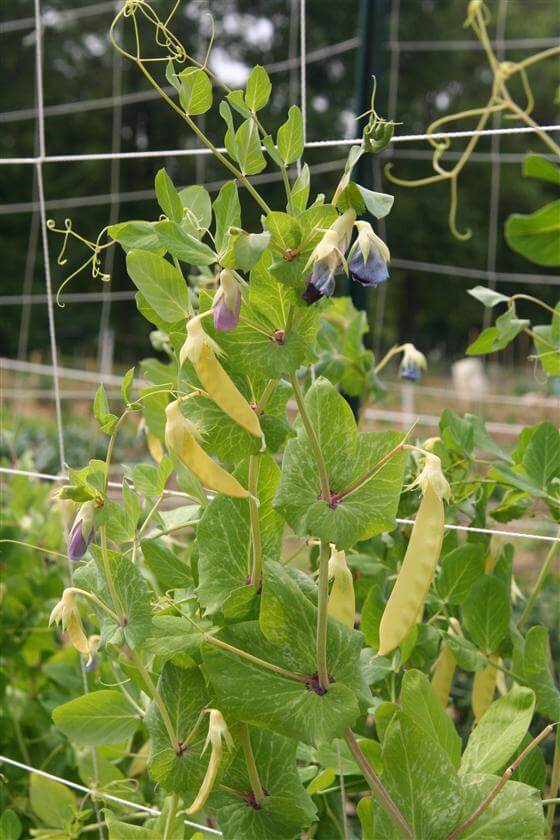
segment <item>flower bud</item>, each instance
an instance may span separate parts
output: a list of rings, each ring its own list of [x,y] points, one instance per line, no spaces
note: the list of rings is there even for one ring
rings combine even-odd
[[[375,288],[386,280],[389,276],[387,266],[390,259],[390,252],[383,240],[377,236],[368,222],[358,221],[354,224],[358,230],[358,237],[349,254],[349,274],[354,281],[359,282],[362,286]]]
[[[410,343],[404,345],[404,351],[399,370],[400,378],[415,381],[420,379],[422,375],[422,371],[427,368],[427,361],[425,356]]]
[[[233,330],[237,325],[239,320],[242,296],[240,287],[233,274],[229,269],[223,269],[220,274],[220,286],[214,298],[213,307],[214,326],[217,331],[226,332]]]
[[[81,505],[71,530],[68,541],[68,556],[72,562],[78,562],[84,555],[93,538],[93,528],[94,506],[92,501],[87,501]]]
[[[207,335],[202,326],[202,314],[192,318],[188,321],[186,326],[187,332],[187,337],[180,351],[180,363],[182,366],[187,358],[196,366],[204,348],[208,348],[216,356],[224,354],[219,346],[211,337]]]
[[[432,453],[426,453],[424,467],[410,487],[419,486],[424,495],[429,485],[440,499],[449,500],[451,493],[450,487],[443,472],[440,458]]]

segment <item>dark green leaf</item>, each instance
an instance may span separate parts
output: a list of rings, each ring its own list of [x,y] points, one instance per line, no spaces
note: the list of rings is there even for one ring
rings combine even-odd
[[[485,562],[485,550],[483,544],[467,543],[451,551],[443,558],[436,584],[438,593],[443,600],[450,604],[455,605],[463,603],[475,581],[484,574]]]
[[[507,633],[511,609],[509,595],[505,584],[498,578],[485,575],[475,581],[462,608],[463,623],[472,639],[479,648],[488,654],[496,651]]]

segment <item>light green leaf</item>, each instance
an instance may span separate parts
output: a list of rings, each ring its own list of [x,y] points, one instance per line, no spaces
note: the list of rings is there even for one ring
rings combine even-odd
[[[491,704],[471,734],[462,757],[460,770],[461,774],[476,773],[495,773],[510,759],[526,734],[533,715],[535,704],[535,693],[527,688],[515,685],[508,693]]]
[[[289,110],[288,119],[278,130],[277,139],[277,146],[280,154],[285,164],[295,163],[302,155],[304,150],[304,132],[303,121],[301,111],[298,106],[292,105]]]
[[[173,323],[185,319],[189,313],[189,302],[188,289],[183,278],[174,266],[161,257],[143,250],[133,250],[127,256],[127,270],[135,285],[153,308],[158,316],[168,323]]]
[[[107,435],[111,434],[116,424],[118,418],[110,412],[109,405],[104,385],[100,384],[97,389],[95,394],[93,406],[94,415],[99,425],[101,431]]]
[[[449,604],[456,605],[463,603],[475,581],[484,574],[485,563],[484,556],[484,545],[476,543],[466,543],[451,551],[442,559],[440,571],[437,578],[436,587],[441,598]]]
[[[261,143],[258,129],[253,119],[248,119],[242,123],[236,132],[235,139],[237,158],[242,173],[246,175],[259,174],[266,166],[266,161],[261,150]]]
[[[124,626],[118,623],[104,611],[98,611],[101,628],[102,643],[125,644],[134,649],[139,646],[150,633],[152,617],[150,602],[150,594],[147,582],[130,558],[116,552],[107,551],[107,560],[112,576],[115,589],[125,618]],[[96,592],[103,602],[111,606],[115,610],[120,609],[113,603],[111,594],[106,583],[100,547],[92,545],[91,550],[97,562],[97,573]]]
[[[180,199],[185,211],[181,225],[184,230],[197,238],[201,238],[209,227],[211,223],[212,215],[212,208],[210,196],[207,190],[200,185],[195,184],[183,189],[179,193]]]
[[[145,538],[141,543],[142,554],[147,565],[154,576],[163,593],[176,588],[184,588],[192,585],[192,575],[189,567],[185,561],[179,557],[176,553],[159,541]]]
[[[241,212],[236,181],[229,181],[221,188],[217,198],[213,204],[216,228],[215,233],[215,239],[216,247],[220,254],[224,253],[227,248],[228,232],[230,227],[241,227]]]
[[[270,241],[270,232],[264,232],[262,233],[250,233],[246,235],[240,235],[235,239],[234,250],[235,256],[239,266],[243,271],[248,271],[254,267],[267,247]]]
[[[481,302],[486,308],[491,308],[500,303],[509,303],[509,297],[491,289],[481,286],[477,286],[468,290],[468,294]]]
[[[513,214],[507,219],[505,229],[506,240],[512,249],[537,265],[554,267],[560,265],[560,199],[546,205],[531,215]]]
[[[132,389],[135,370],[135,367],[131,367],[125,374],[122,381],[121,388],[121,394],[126,405],[132,402]]]
[[[507,633],[510,619],[511,607],[508,591],[504,582],[496,577],[485,575],[475,581],[462,607],[463,623],[471,638],[480,649],[488,654],[496,650]]]
[[[107,808],[104,812],[107,825],[109,832],[109,840],[160,840],[161,834],[149,828],[126,823],[117,819]]]
[[[435,740],[446,752],[455,768],[459,766],[461,755],[461,740],[455,729],[452,719],[445,711],[435,693],[427,676],[418,670],[412,669],[405,671],[401,689],[401,704],[404,714],[426,735]]]
[[[180,225],[173,221],[160,221],[155,226],[156,232],[163,246],[176,258],[187,263],[204,266],[211,265],[217,261],[217,255],[210,247],[185,231]]]
[[[535,178],[559,185],[560,183],[560,168],[551,161],[540,155],[530,154],[525,157],[523,164],[523,176]]]
[[[304,164],[298,176],[291,189],[290,204],[294,213],[298,214],[305,211],[309,197],[310,187],[310,172],[308,164]]]
[[[455,657],[460,668],[465,671],[470,672],[482,671],[486,667],[487,661],[484,655],[468,640],[461,637],[447,636],[445,643]]]
[[[550,655],[548,631],[544,626],[533,626],[526,635],[523,659],[523,671],[526,682],[535,693],[537,710],[542,714],[547,716],[551,721],[556,722],[560,721],[560,693],[556,687],[549,667]]]
[[[536,789],[509,780],[499,794],[482,813],[461,835],[462,840],[542,840],[545,829],[542,805]],[[457,826],[474,813],[498,782],[498,777],[489,775],[464,775],[461,780],[463,803],[462,813],[457,821]]]
[[[272,87],[269,77],[264,67],[257,65],[253,67],[246,84],[245,101],[248,107],[255,112],[265,107],[269,100]]]
[[[29,797],[32,810],[42,823],[51,828],[63,828],[72,822],[74,811],[77,805],[75,796],[67,787],[55,781],[32,773],[29,780]]]
[[[216,792],[211,798],[211,806],[216,812],[218,826],[227,838],[242,838],[246,840],[271,840],[275,838],[294,838],[316,818],[316,809],[311,799],[304,789],[298,774],[296,762],[297,742],[276,734],[249,728],[250,739],[261,784],[267,792],[258,809],[247,806],[247,802],[238,796],[222,791]],[[231,789],[241,791],[248,796],[252,792],[242,749],[238,751],[223,777],[223,784]]]
[[[171,179],[163,167],[157,173],[155,177],[155,189],[157,201],[168,219],[181,223],[183,216],[183,206],[179,195]]]
[[[178,77],[181,83],[180,98],[181,104],[187,115],[192,116],[203,114],[207,112],[212,106],[212,84],[208,76],[204,70],[195,68],[188,68],[180,73]]]
[[[13,810],[7,808],[0,817],[0,836],[5,840],[19,840],[20,836],[21,836],[22,826],[18,816]]]
[[[112,238],[120,243],[125,251],[136,249],[153,252],[159,255],[164,255],[165,249],[161,245],[160,241],[155,231],[155,222],[139,221],[129,221],[110,226],[108,229],[108,233]]]
[[[369,213],[377,219],[385,218],[391,210],[394,202],[394,197],[393,195],[372,191],[358,184],[357,187],[360,194]]]
[[[547,489],[552,481],[560,476],[560,433],[557,427],[550,421],[545,421],[537,426],[526,448],[522,461],[528,476],[542,489]]]
[[[102,689],[74,699],[54,709],[53,714],[54,724],[71,740],[80,744],[96,745],[117,743],[130,737],[137,730],[139,723],[138,713],[120,691],[112,689]]]

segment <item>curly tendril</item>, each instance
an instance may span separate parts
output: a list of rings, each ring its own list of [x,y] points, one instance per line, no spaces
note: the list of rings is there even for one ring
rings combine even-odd
[[[101,240],[108,231],[108,227],[103,228],[95,241],[90,241],[76,232],[73,228],[72,219],[66,218],[62,229],[56,227],[55,220],[51,219],[47,220],[47,229],[63,236],[63,242],[57,258],[57,265],[62,266],[66,265],[68,261],[66,254],[69,240],[71,237],[79,241],[91,251],[91,256],[63,281],[56,294],[56,303],[62,309],[66,306],[61,300],[61,293],[71,280],[91,265],[91,275],[92,279],[100,278],[102,282],[108,282],[112,279],[110,275],[102,271],[100,255],[106,249],[116,244],[113,240],[101,245]]]
[[[543,143],[560,158],[560,147],[531,117],[535,102],[526,68],[542,60],[560,54],[560,46],[547,49],[519,62],[505,61],[500,62],[493,51],[488,35],[487,26],[491,19],[490,11],[482,0],[470,0],[464,27],[471,28],[483,47],[493,75],[492,90],[486,105],[466,110],[434,120],[427,128],[428,135],[444,130],[451,123],[475,117],[479,119],[473,128],[477,132],[482,131],[493,114],[503,113],[505,119],[518,120],[533,128]],[[448,180],[450,188],[450,199],[448,223],[453,236],[462,241],[469,239],[473,233],[468,229],[461,231],[457,224],[458,180],[478,143],[480,136],[476,134],[471,137],[455,165],[449,169],[443,166],[442,158],[451,146],[451,138],[427,138],[433,149],[432,164],[434,175],[412,180],[399,178],[393,174],[393,163],[387,163],[383,171],[390,182],[402,187],[420,187]],[[515,76],[519,77],[526,101],[523,108],[513,99],[507,87],[509,79]]]

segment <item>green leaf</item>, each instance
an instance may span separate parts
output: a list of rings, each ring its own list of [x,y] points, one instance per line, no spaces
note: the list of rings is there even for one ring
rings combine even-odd
[[[129,251],[134,249],[138,249],[155,253],[163,256],[164,250],[155,231],[155,222],[139,221],[129,221],[110,226],[108,232],[112,239],[119,242],[125,251]]]
[[[535,178],[559,185],[560,183],[560,168],[551,161],[542,156],[534,154],[528,154],[523,161],[523,176]]]
[[[189,297],[187,285],[178,270],[163,258],[142,250],[133,250],[127,256],[127,268],[129,275],[136,286],[159,317],[168,323],[172,323],[186,319],[189,313]]]
[[[528,785],[542,791],[545,785],[548,773],[545,759],[542,751],[538,746],[532,748],[530,752],[526,754],[521,763],[514,772],[511,778],[515,781]],[[529,731],[522,740],[515,752],[508,761],[508,765],[503,766],[497,774],[502,775],[507,770],[507,766],[513,762],[532,742],[532,737]]]
[[[458,822],[462,804],[460,782],[450,759],[438,742],[416,726],[405,714],[395,717],[389,726],[383,744],[383,783],[399,809],[411,827],[414,837],[424,840],[437,840],[448,835]],[[373,813],[372,837],[390,840],[400,836],[381,808],[376,804]]]
[[[266,231],[265,232],[256,234],[252,233],[245,235],[240,235],[235,239],[234,250],[235,256],[240,268],[244,271],[248,271],[254,267],[269,244],[270,240],[270,233]]]
[[[319,475],[312,448],[302,424],[299,419],[296,425],[297,437],[289,441],[284,454],[282,475],[275,501],[276,505],[298,535],[309,534],[344,548],[393,528],[403,479],[404,457],[401,453],[397,454],[368,481],[333,505],[320,498],[321,490]],[[354,418],[349,405],[329,381],[319,377],[305,395],[306,409],[317,436],[326,466],[331,493],[338,493],[350,487],[385,456],[403,438],[399,433],[387,432],[358,434]]]
[[[19,840],[22,830],[22,826],[18,816],[13,810],[7,808],[0,817],[0,836],[6,840]]]
[[[468,347],[466,351],[468,355],[479,355],[494,352],[505,348],[525,328],[531,323],[527,320],[517,318],[513,307],[509,307],[506,312],[496,319],[495,326],[485,329],[472,344]]]
[[[189,566],[174,552],[157,540],[146,539],[141,542],[142,554],[147,565],[154,576],[159,586],[163,592],[173,589],[192,586],[192,576]]]
[[[135,370],[134,366],[127,371],[123,377],[121,385],[121,392],[123,400],[126,404],[130,404],[132,401],[132,389]]]
[[[442,439],[447,449],[461,454],[468,455],[472,453],[474,446],[474,428],[468,417],[462,418],[455,414],[450,409],[446,409],[442,412],[439,424],[442,435]]]
[[[160,168],[155,177],[155,189],[157,201],[168,219],[181,223],[183,216],[183,206],[179,195],[171,179],[164,168]]]
[[[263,146],[266,150],[271,158],[278,166],[283,167],[284,165],[282,158],[271,136],[267,134],[263,137],[261,141]]]
[[[167,792],[177,792],[186,797],[191,796],[198,790],[204,776],[209,758],[207,754],[201,756],[208,729],[207,717],[203,719],[197,730],[192,734],[201,712],[209,700],[204,680],[198,668],[185,669],[166,662],[158,682],[158,691],[168,711],[177,739],[181,743],[189,739],[187,748],[178,754],[177,745],[172,743],[158,708],[154,702],[151,703],[145,720],[152,742],[149,763],[150,774],[154,781],[162,785]]]
[[[257,65],[253,67],[246,84],[245,101],[248,107],[255,112],[265,107],[269,100],[272,87],[269,77],[264,67]]]
[[[211,107],[213,98],[212,93],[212,84],[208,76],[203,69],[189,68],[180,73],[178,77],[181,83],[180,96],[180,102],[187,115],[192,116],[203,114],[207,112]]]
[[[535,789],[509,780],[499,794],[473,823],[461,833],[462,840],[542,840],[545,830],[542,807],[540,798]],[[457,826],[473,814],[499,781],[498,777],[489,775],[464,775],[461,780],[463,803],[462,813],[457,821]]]
[[[485,575],[477,580],[473,585],[468,596],[463,604],[462,611],[463,623],[471,638],[480,649],[487,653],[496,651],[508,630],[511,608],[509,596],[505,583],[498,578]]]
[[[385,218],[391,210],[394,202],[394,196],[389,194],[375,192],[357,184],[358,190],[369,213],[377,219]]]
[[[419,671],[413,669],[405,671],[401,689],[401,705],[404,713],[423,733],[436,741],[448,755],[454,767],[458,768],[461,758],[461,740],[455,729],[452,719],[445,711],[437,697],[426,675]]]
[[[308,164],[304,164],[291,189],[290,203],[294,213],[298,214],[305,211],[309,197],[310,187],[310,172]]]
[[[515,685],[508,693],[491,704],[471,734],[462,757],[460,770],[461,774],[478,773],[496,773],[512,756],[525,736],[533,715],[535,704],[535,695],[532,690]]]
[[[114,585],[125,618],[124,627],[104,611],[98,612],[101,625],[102,643],[122,644],[123,642],[133,649],[139,646],[150,633],[152,617],[150,602],[150,594],[147,582],[131,559],[117,552],[109,551],[106,556],[112,576]],[[104,602],[117,610],[117,605],[112,604],[112,598],[106,583],[101,553],[98,546],[92,545],[91,550],[97,562],[98,575],[97,580],[97,593]]]
[[[253,119],[247,119],[241,125],[236,132],[235,136],[236,154],[236,158],[238,162],[242,173],[246,175],[251,175],[260,173],[266,166],[266,161],[261,150],[261,143],[258,129]]]
[[[525,681],[535,693],[537,710],[554,722],[560,721],[560,693],[556,687],[550,669],[550,655],[548,635],[548,630],[542,626],[533,626],[526,635],[523,659],[523,670]]]
[[[119,820],[106,808],[104,812],[107,825],[109,832],[109,840],[159,840],[162,835],[154,830],[141,826],[126,823]]]
[[[446,636],[445,643],[455,657],[460,668],[465,671],[470,672],[483,671],[487,663],[485,656],[470,642],[462,637]]]
[[[304,149],[304,132],[303,121],[301,111],[298,106],[292,105],[289,110],[288,120],[278,128],[277,141],[277,146],[280,154],[285,164],[295,163],[302,156]]]
[[[200,238],[209,227],[211,223],[212,215],[212,206],[210,196],[207,190],[200,185],[195,184],[181,190],[179,194],[185,213],[181,225],[190,234]]]
[[[225,602],[232,591],[244,586],[250,597],[244,613],[249,609],[249,604],[257,598],[255,588],[247,583],[252,564],[252,547],[248,505],[246,500],[237,500],[217,495],[210,503],[202,516],[197,533],[199,556],[198,563],[199,583],[196,594],[207,613],[214,613],[223,608]],[[259,520],[264,561],[279,559],[283,525],[282,519],[271,504],[278,482],[280,471],[271,456],[260,456],[257,489],[259,501]],[[236,475],[240,481],[246,481],[247,469],[246,464]]]
[[[316,810],[312,800],[305,791],[299,777],[296,762],[297,742],[276,734],[249,728],[250,740],[260,781],[267,793],[259,808],[248,807],[246,800],[224,791],[216,792],[209,803],[216,814],[218,826],[222,831],[225,838],[249,840],[271,840],[275,838],[294,838],[316,818]],[[222,784],[247,796],[252,792],[247,772],[243,751],[239,750],[224,775]]]
[[[198,659],[200,645],[204,637],[204,633],[211,629],[211,623],[199,619],[196,626],[190,621],[185,618],[175,615],[157,615],[153,617],[152,629],[153,635],[146,639],[143,645],[144,650],[157,656],[161,663],[180,655],[184,660],[185,655]]]
[[[152,497],[161,495],[170,476],[173,468],[170,459],[165,455],[157,467],[150,464],[136,464],[130,473],[136,492],[145,497]]]
[[[531,215],[513,214],[507,219],[505,229],[506,240],[512,249],[537,265],[554,267],[560,265],[560,199],[546,205]]]
[[[229,181],[221,188],[217,198],[213,204],[216,228],[215,233],[215,241],[217,250],[221,254],[227,250],[227,242],[229,238],[228,232],[230,227],[241,227],[241,212],[236,181]]]
[[[32,773],[29,782],[29,796],[31,808],[40,821],[50,828],[63,828],[72,822],[77,803],[74,794],[65,786],[58,782]]]
[[[93,407],[94,415],[99,425],[101,431],[107,435],[111,434],[116,424],[118,418],[110,412],[109,405],[104,385],[100,384],[97,389],[94,399]]]
[[[173,221],[161,221],[156,224],[155,229],[162,244],[173,256],[182,261],[190,264],[204,266],[211,265],[217,261],[217,255],[210,247],[182,229],[180,225]]]
[[[537,426],[526,448],[522,461],[528,476],[542,489],[547,489],[552,481],[560,476],[560,433],[557,427],[550,421],[545,421]]]
[[[468,294],[481,302],[486,308],[491,308],[500,303],[509,303],[509,297],[491,289],[481,286],[477,286],[468,290]]]
[[[112,689],[103,689],[74,699],[54,709],[52,716],[57,727],[73,742],[90,745],[115,744],[125,740],[134,734],[139,724],[138,713],[120,691]]]
[[[483,544],[467,543],[451,551],[443,558],[437,579],[436,586],[438,593],[443,600],[452,605],[462,604],[475,581],[484,574],[485,564],[484,554],[485,550]]]

